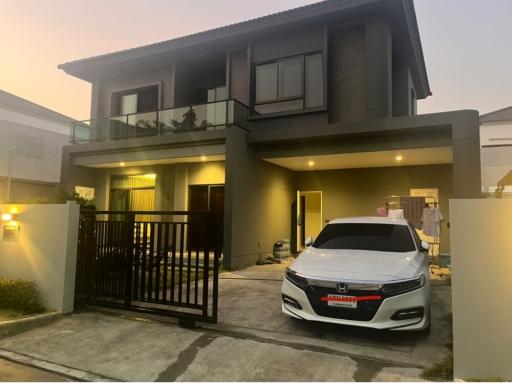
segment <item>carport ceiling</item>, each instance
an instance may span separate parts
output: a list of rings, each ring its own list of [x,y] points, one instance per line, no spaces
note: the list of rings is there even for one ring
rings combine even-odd
[[[328,170],[341,169],[364,168],[407,166],[438,164],[449,164],[453,162],[452,147],[437,147],[435,148],[428,148],[382,151],[318,155],[275,158],[265,158],[265,160],[280,166],[296,171]]]

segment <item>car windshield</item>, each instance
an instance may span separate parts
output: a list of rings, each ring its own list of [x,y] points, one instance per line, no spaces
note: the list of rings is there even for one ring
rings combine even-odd
[[[410,252],[416,250],[411,234],[407,226],[394,224],[360,223],[339,223],[337,224],[328,224],[321,232],[313,244],[313,247],[321,249],[340,249],[361,250],[391,252]]]

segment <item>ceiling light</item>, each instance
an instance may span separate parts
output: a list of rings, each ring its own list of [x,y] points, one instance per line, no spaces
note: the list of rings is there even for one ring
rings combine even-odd
[[[201,156],[201,161],[206,161],[207,159],[207,157],[205,156]]]
[[[126,166],[125,165],[125,162],[121,162],[118,164],[122,167]]]
[[[403,159],[402,155],[397,155],[395,158],[396,161],[402,161]]]
[[[313,166],[315,165],[315,162],[311,160],[308,162],[308,166],[312,167]]]

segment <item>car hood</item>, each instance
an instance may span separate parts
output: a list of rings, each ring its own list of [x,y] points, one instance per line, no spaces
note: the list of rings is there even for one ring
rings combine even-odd
[[[403,279],[412,278],[416,276],[424,260],[425,255],[417,251],[402,253],[385,252],[375,251],[318,249],[310,247],[301,253],[291,266],[290,268],[300,274],[310,278],[346,281],[377,282],[384,282]]]

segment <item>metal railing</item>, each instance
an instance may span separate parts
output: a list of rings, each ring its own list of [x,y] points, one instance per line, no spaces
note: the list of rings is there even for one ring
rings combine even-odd
[[[245,129],[247,125],[247,107],[235,99],[220,101],[159,110],[149,112],[128,114],[72,123],[71,130],[71,143],[76,144],[161,135],[220,129],[225,128],[230,125],[236,125]]]
[[[107,306],[122,307],[136,311],[143,311],[172,316],[184,319],[217,322],[219,261],[221,252],[221,231],[214,212],[155,211],[151,212],[102,211],[92,211],[82,210],[80,216],[75,295],[75,301]],[[140,221],[136,217],[149,216],[149,220]]]

